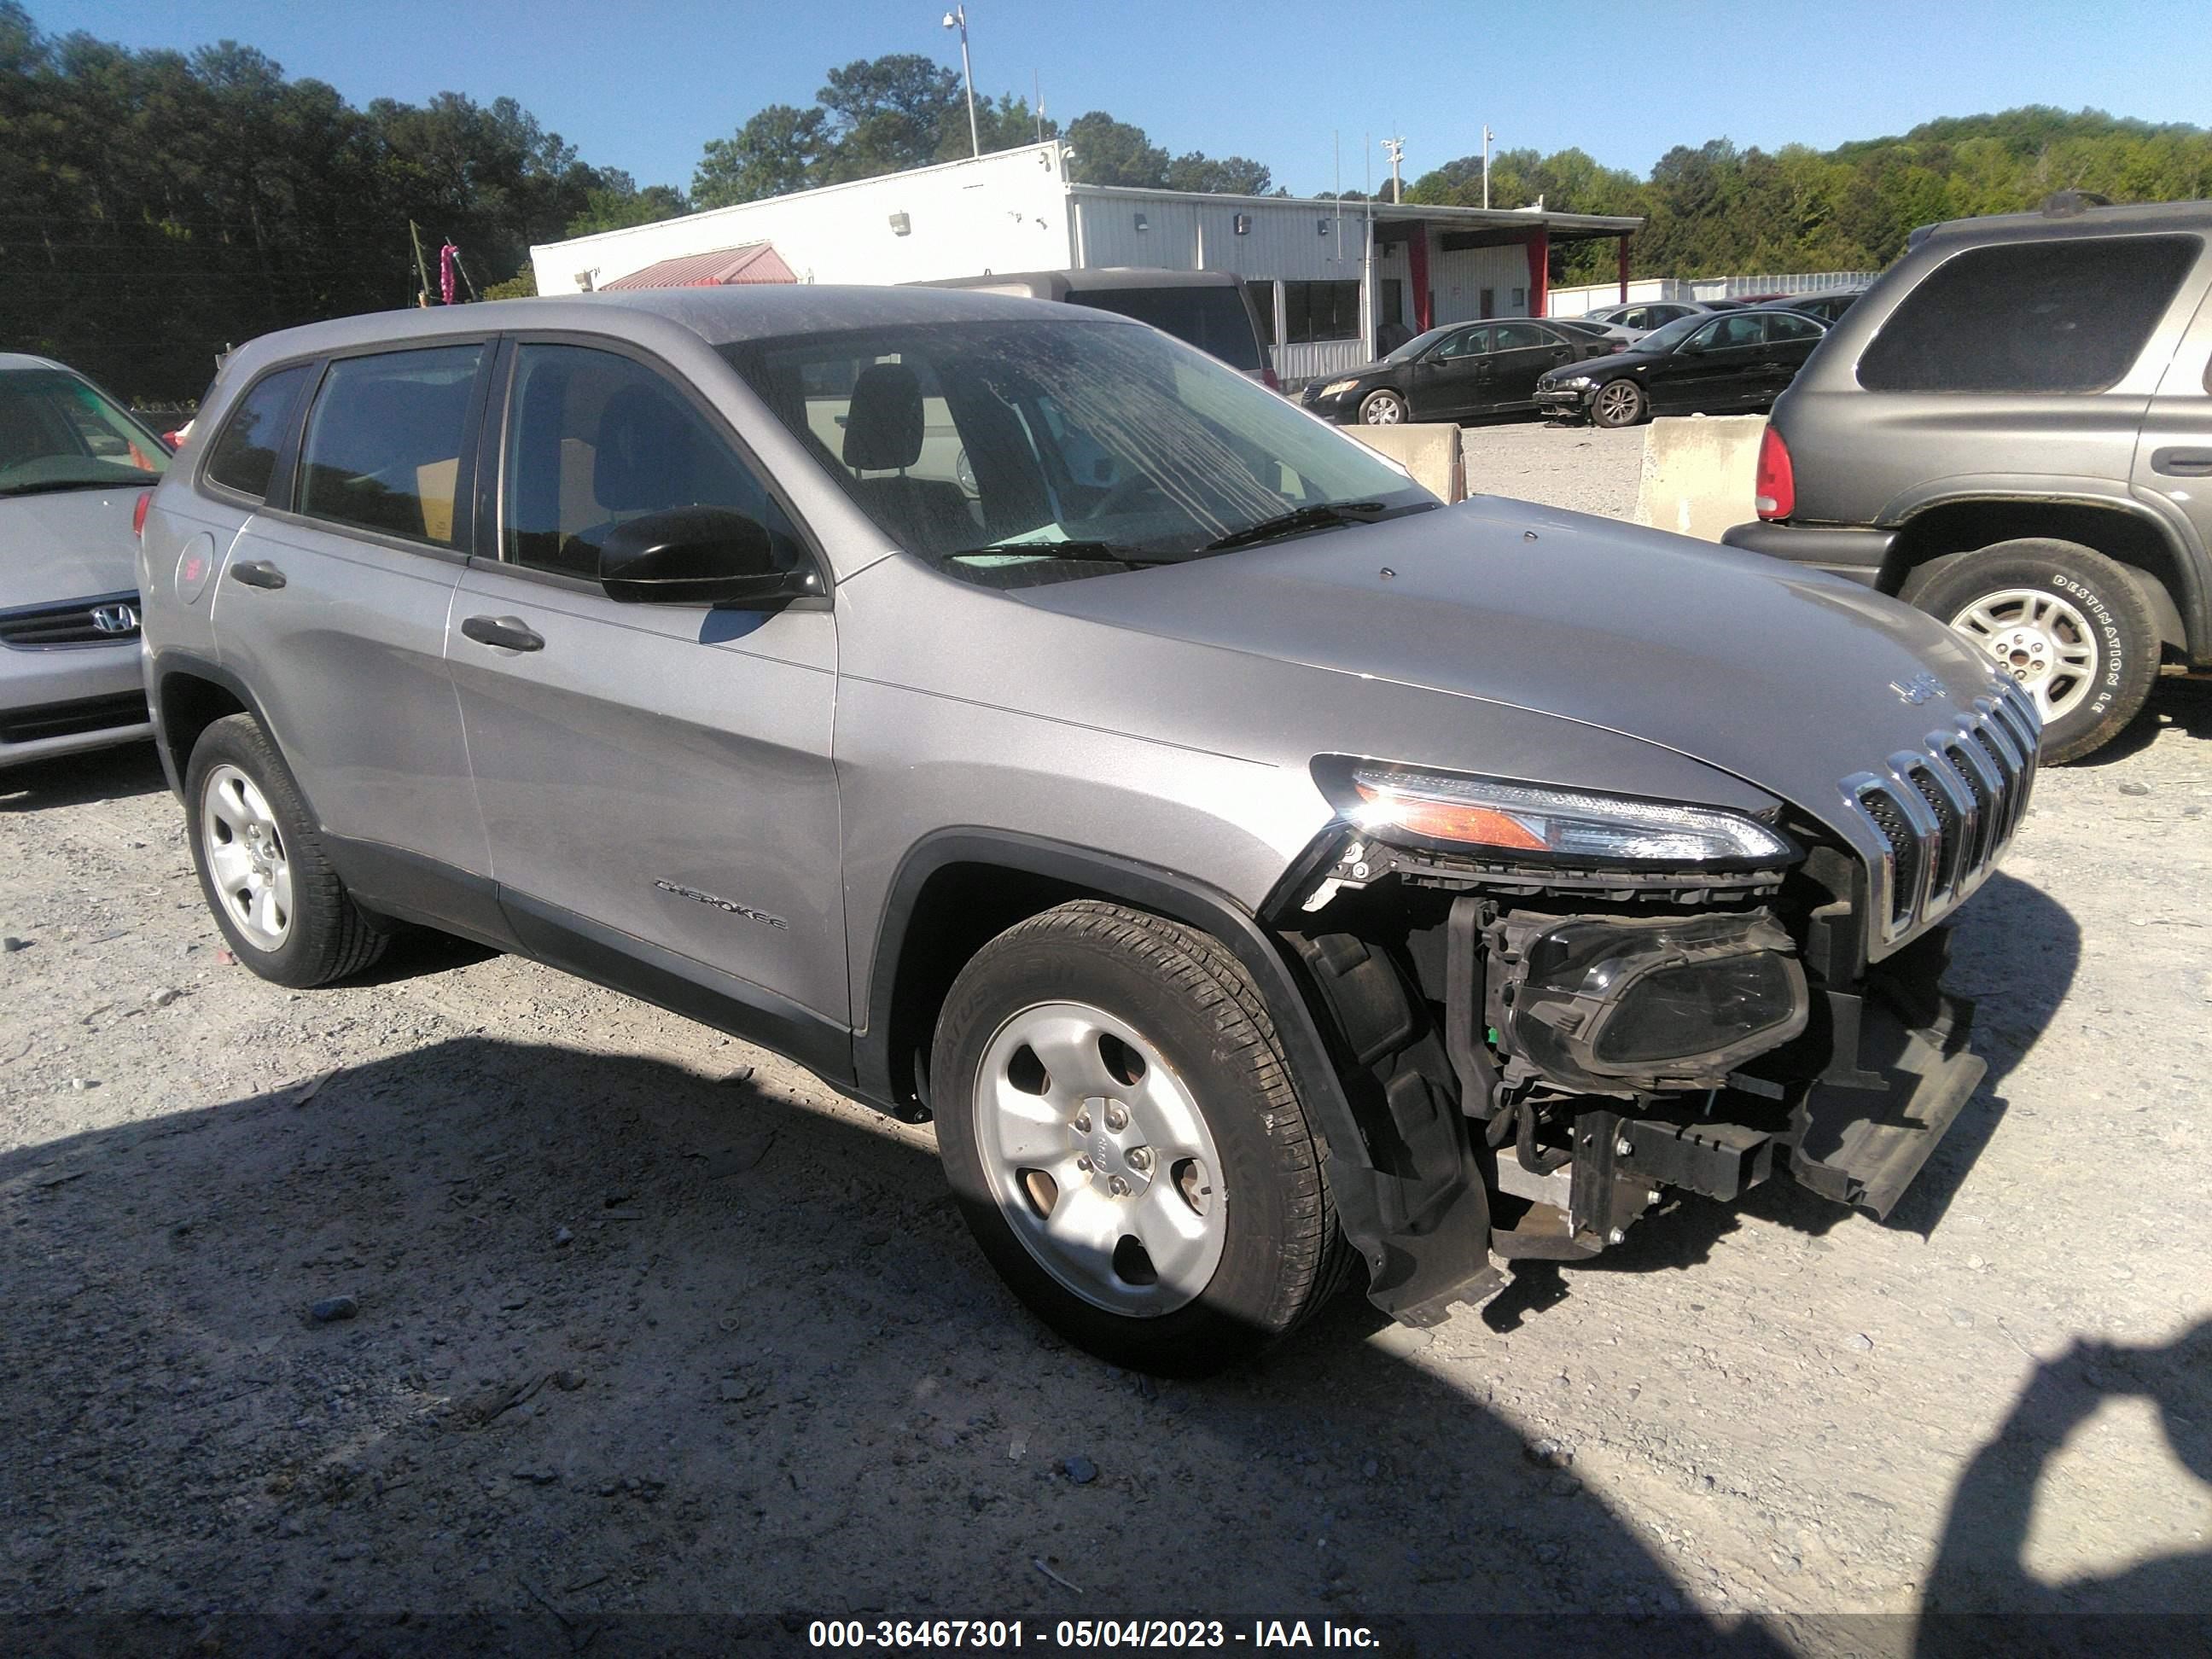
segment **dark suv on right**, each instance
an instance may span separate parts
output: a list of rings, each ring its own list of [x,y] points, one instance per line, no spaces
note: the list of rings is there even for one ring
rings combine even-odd
[[[1725,543],[1850,576],[1913,603],[1969,637],[2033,698],[2045,720],[2044,758],[2057,763],[2086,756],[2114,737],[2141,710],[2164,658],[2212,666],[2212,202],[2110,207],[2063,195],[2036,212],[1956,222],[1916,232],[1906,253],[1837,324],[1776,404],[1759,458],[1755,521],[1729,529]]]

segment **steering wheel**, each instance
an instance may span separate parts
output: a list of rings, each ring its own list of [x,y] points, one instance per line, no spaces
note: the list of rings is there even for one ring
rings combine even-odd
[[[1132,472],[1109,487],[1089,517],[1095,520],[1130,510],[1145,498],[1159,496],[1164,494],[1155,479],[1144,472]]]

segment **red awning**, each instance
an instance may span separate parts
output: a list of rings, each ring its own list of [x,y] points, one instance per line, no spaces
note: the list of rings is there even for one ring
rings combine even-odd
[[[795,283],[798,277],[776,253],[771,243],[763,242],[667,259],[599,286],[600,291],[735,284]]]

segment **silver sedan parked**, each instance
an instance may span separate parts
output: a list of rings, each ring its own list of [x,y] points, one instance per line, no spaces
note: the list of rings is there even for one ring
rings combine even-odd
[[[59,363],[35,356],[0,353],[0,767],[150,737],[140,666],[136,522],[144,497],[167,469],[169,453],[160,439],[91,383]]]

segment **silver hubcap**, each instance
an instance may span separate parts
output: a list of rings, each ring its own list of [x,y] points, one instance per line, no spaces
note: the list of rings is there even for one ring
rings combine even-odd
[[[1598,405],[1601,411],[1607,419],[1624,420],[1633,413],[1637,397],[1633,388],[1623,383],[1615,383],[1602,389],[1598,395]]]
[[[1126,1024],[1087,1004],[1058,1002],[1027,1007],[1004,1021],[987,1047],[973,1102],[976,1142],[992,1194],[1017,1237],[1057,1282],[1088,1303],[1119,1315],[1155,1318],[1185,1305],[1203,1291],[1219,1265],[1227,1231],[1226,1202],[1214,1140],[1191,1092],[1148,1042]]]
[[[1402,413],[1401,404],[1394,398],[1379,398],[1370,401],[1364,410],[1364,418],[1367,423],[1380,425],[1401,423]]]
[[[2046,726],[2079,706],[2096,682],[2100,653],[2091,623],[2071,602],[2051,592],[2031,589],[2009,589],[1985,595],[1953,617],[1950,626],[1975,642],[2033,698]]]
[[[288,937],[293,913],[293,890],[287,850],[266,799],[256,783],[238,768],[225,763],[211,771],[204,785],[199,825],[206,861],[220,902],[246,942],[264,951],[278,949]]]

